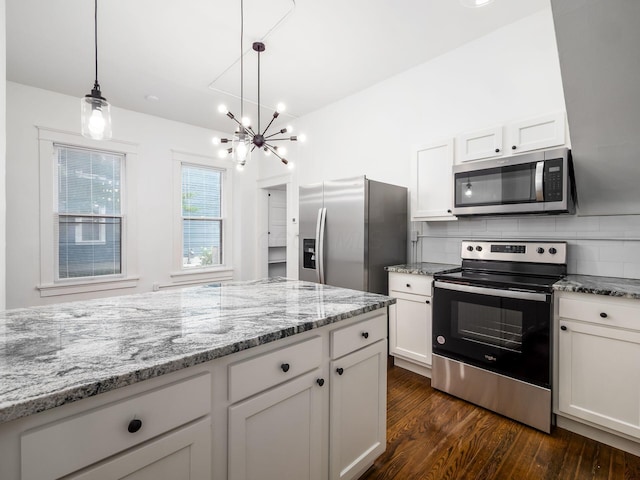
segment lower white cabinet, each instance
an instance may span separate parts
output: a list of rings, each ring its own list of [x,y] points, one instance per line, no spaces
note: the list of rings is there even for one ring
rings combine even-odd
[[[386,358],[387,344],[386,340],[382,340],[331,362],[330,423],[330,479],[335,480],[349,480],[355,478],[370,466],[373,462],[386,448]]]
[[[640,302],[631,300],[607,298],[601,296],[584,294],[563,294],[559,296],[558,366],[558,412],[616,432],[640,439],[640,323]]]
[[[261,394],[229,407],[228,419],[229,425],[228,437],[229,441],[228,454],[228,480],[281,480],[285,479],[308,480],[320,480],[322,471],[322,392],[328,388],[318,369]]]
[[[396,304],[391,306],[389,310],[389,331],[390,353],[394,358],[396,365],[403,367],[424,375],[429,376],[432,362],[432,313],[431,294],[432,276],[395,273],[391,272],[389,276],[389,295],[397,299]]]
[[[211,478],[211,429],[210,420],[208,419],[165,435],[160,438],[81,473],[67,477],[70,480],[156,480],[160,479],[183,480],[198,480]]]

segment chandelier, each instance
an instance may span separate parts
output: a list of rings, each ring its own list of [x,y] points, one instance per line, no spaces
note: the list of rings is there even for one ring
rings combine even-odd
[[[230,143],[231,147],[219,150],[219,157],[224,158],[231,155],[239,170],[243,169],[252,152],[257,149],[264,151],[265,155],[273,154],[284,164],[292,168],[293,164],[285,158],[286,147],[274,145],[274,142],[289,141],[305,141],[304,135],[290,135],[293,127],[289,126],[268,133],[273,123],[284,110],[285,106],[281,103],[277,106],[264,130],[261,129],[260,76],[260,54],[266,50],[263,42],[253,42],[252,47],[257,54],[257,129],[253,128],[249,119],[244,116],[244,79],[243,58],[244,54],[243,43],[243,1],[241,1],[241,39],[240,43],[241,55],[240,59],[241,65],[241,86],[240,109],[240,119],[230,112],[225,105],[220,105],[217,110],[236,123],[236,128],[232,138],[224,138],[214,137],[212,142],[216,145]]]

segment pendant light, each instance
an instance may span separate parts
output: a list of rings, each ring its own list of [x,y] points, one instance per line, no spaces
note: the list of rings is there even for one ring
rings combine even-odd
[[[241,81],[241,116],[239,121],[223,104],[219,106],[218,110],[237,123],[236,131],[231,139],[214,137],[213,141],[214,145],[232,143],[230,148],[220,150],[219,156],[223,158],[231,154],[239,170],[243,169],[252,152],[257,148],[263,150],[266,156],[273,154],[292,169],[293,164],[284,157],[287,150],[283,147],[274,146],[271,142],[284,140],[293,141],[304,141],[304,135],[283,137],[276,138],[277,135],[283,135],[292,131],[291,126],[287,126],[269,135],[266,134],[273,122],[286,107],[282,104],[278,105],[270,121],[263,131],[261,131],[261,119],[260,110],[261,106],[260,95],[260,54],[266,50],[263,42],[254,42],[251,47],[258,54],[257,63],[257,95],[258,116],[257,125],[257,130],[254,130],[248,118],[244,117],[243,76],[243,58],[244,54],[243,39],[243,0],[241,0],[241,39],[240,43]]]
[[[81,99],[81,133],[85,137],[97,140],[106,140],[110,139],[112,135],[110,109],[110,105],[102,95],[98,81],[98,64],[97,31],[97,0],[94,0],[94,36],[95,58],[95,81],[91,92]]]

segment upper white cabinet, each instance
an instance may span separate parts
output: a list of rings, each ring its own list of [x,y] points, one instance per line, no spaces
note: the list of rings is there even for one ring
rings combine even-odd
[[[457,138],[458,147],[455,162],[459,164],[465,162],[507,155],[512,155],[529,151],[560,146],[566,144],[565,129],[565,112],[557,112],[533,118],[529,118],[499,126],[460,134]]]
[[[459,136],[459,161],[464,162],[498,156],[503,154],[503,127],[499,126],[492,128],[473,132],[465,133]]]
[[[454,151],[454,143],[452,139],[448,139],[431,143],[419,148],[414,152],[411,169],[413,181],[411,195],[411,221],[442,220],[453,220],[457,219],[452,214],[452,170]]]
[[[560,112],[517,122],[508,126],[508,147],[513,153],[517,153],[563,145],[565,142],[565,117],[564,112]]]

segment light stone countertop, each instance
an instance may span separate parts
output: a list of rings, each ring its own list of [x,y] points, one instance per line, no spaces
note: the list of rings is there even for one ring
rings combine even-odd
[[[0,423],[5,422],[198,364],[256,346],[353,317],[395,303],[394,299],[385,296],[306,282],[277,278],[248,282],[235,282],[22,309],[0,312]]]
[[[613,277],[590,276],[584,275],[568,275],[564,278],[553,285],[554,290],[558,291],[584,293],[609,296],[636,299],[640,299],[640,279],[629,279]]]
[[[419,263],[404,264],[384,267],[387,272],[402,273],[431,276],[431,275],[460,267],[460,265],[423,262],[417,262]]]

